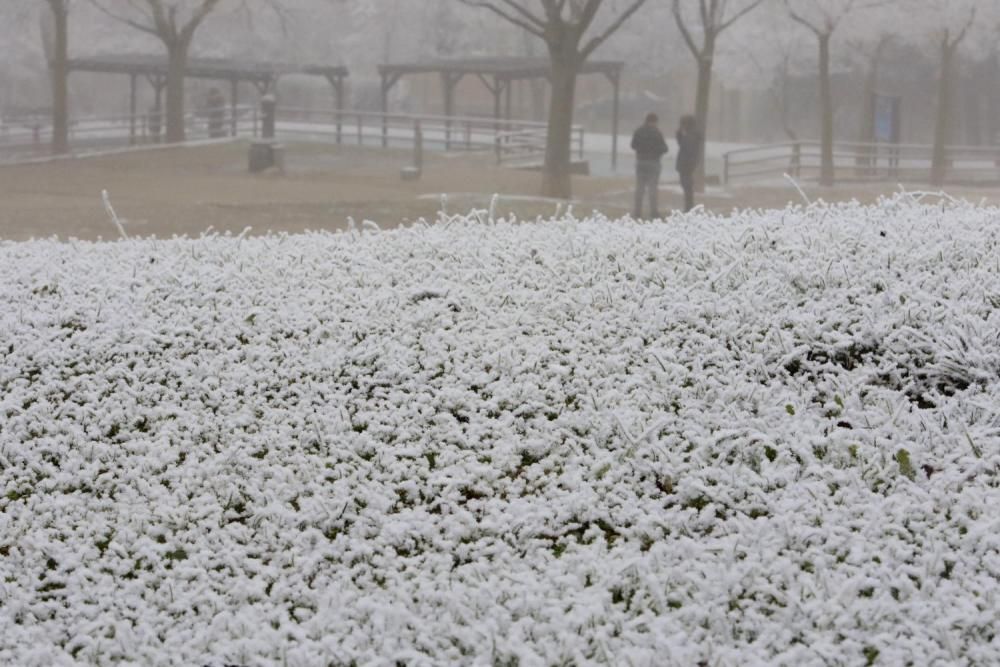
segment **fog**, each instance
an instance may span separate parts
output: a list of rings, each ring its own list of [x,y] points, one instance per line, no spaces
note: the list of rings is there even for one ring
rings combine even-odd
[[[170,142],[186,140],[185,114],[202,113],[212,104],[256,105],[266,92],[276,95],[282,110],[372,112],[474,118],[502,117],[515,130],[515,121],[545,123],[545,173],[564,172],[542,190],[559,197],[568,194],[573,125],[585,132],[590,172],[612,173],[628,155],[627,136],[653,111],[672,129],[684,114],[695,115],[708,147],[701,168],[720,181],[738,172],[739,164],[723,164],[723,153],[734,148],[796,144],[780,157],[798,171],[810,164],[825,185],[837,178],[836,143],[859,165],[885,145],[913,147],[914,169],[936,183],[946,179],[946,147],[986,148],[996,144],[1000,129],[997,45],[1000,6],[993,0],[581,0],[559,3],[542,0],[182,0],[5,0],[0,9],[0,30],[5,56],[0,66],[0,107],[4,136],[31,128],[34,142],[65,153],[82,118],[131,117],[130,144],[140,135]],[[468,69],[451,73],[433,68],[384,77],[383,65],[482,63],[492,59],[531,59],[546,71],[523,72]],[[267,78],[185,72],[191,61],[209,59],[245,69],[262,66],[274,75]],[[329,77],[302,75],[306,69],[343,67],[332,98]],[[161,70],[128,69],[128,61],[152,57],[163,60]],[[118,63],[115,67],[79,67],[79,60],[110,57]],[[621,63],[619,70],[585,71],[584,63]],[[592,146],[614,145],[614,158]],[[442,135],[442,147],[451,148],[450,136]],[[984,153],[970,152],[970,159],[985,160]],[[347,117],[330,118],[341,127]]]
[[[916,143],[932,141],[942,31],[962,29],[968,7],[976,6],[973,24],[957,49],[953,70],[955,106],[950,122],[953,141],[974,145],[993,144],[997,129],[996,5],[993,1],[941,3],[900,0],[866,8],[862,2],[764,2],[717,38],[708,129],[710,136],[726,141],[763,142],[794,136],[819,138],[820,111],[816,35],[791,18],[790,8],[835,23],[830,52],[835,125],[838,137],[860,140],[865,138],[866,93],[872,90],[903,98],[903,140]],[[410,62],[437,57],[543,55],[544,43],[484,10],[472,9],[455,0],[283,0],[276,4],[252,0],[240,3],[224,1],[192,40],[191,53],[197,55],[347,65],[351,71],[351,107],[374,108],[378,100],[377,64],[385,62]],[[676,116],[695,107],[697,67],[667,0],[650,0],[592,57],[624,60],[623,107],[625,117],[638,119],[646,109],[656,107],[666,116]],[[47,0],[4,0],[0,27],[5,56],[0,67],[0,112],[7,116],[52,105],[43,35],[51,45],[51,29],[46,27]],[[163,51],[155,38],[99,12],[89,1],[70,1],[70,56]],[[79,77],[69,83],[74,113],[108,113],[125,110],[126,98],[120,81]],[[576,106],[582,120],[596,124],[608,121],[609,94],[602,86],[583,83]],[[753,2],[682,0],[680,12],[697,41],[703,36],[698,5],[722,5],[728,19]],[[440,100],[413,83],[397,93],[400,107],[440,112]],[[289,82],[282,94],[294,106],[317,103],[325,91],[321,87]],[[488,97],[472,89],[458,100],[460,114],[490,112]],[[517,117],[538,118],[542,104],[532,98],[538,92],[524,91],[515,101]],[[599,20],[608,20],[622,2],[605,1]]]
[[[1000,61],[1000,0],[0,0],[0,665],[199,665],[211,667],[642,665],[999,665],[1000,533]]]

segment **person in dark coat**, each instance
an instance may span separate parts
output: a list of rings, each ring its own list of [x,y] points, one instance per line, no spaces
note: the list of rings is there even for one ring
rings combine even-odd
[[[650,216],[653,220],[659,218],[658,205],[658,190],[661,171],[661,159],[669,150],[665,140],[658,127],[658,117],[654,112],[647,115],[644,125],[635,130],[630,147],[636,152],[636,188],[633,215],[634,219],[641,219],[643,200],[648,192]]]
[[[691,115],[684,115],[680,121],[680,126],[676,134],[676,138],[679,148],[676,164],[676,168],[680,178],[680,182],[684,192],[685,212],[689,212],[694,206],[694,176],[702,156],[702,137],[695,117]]]

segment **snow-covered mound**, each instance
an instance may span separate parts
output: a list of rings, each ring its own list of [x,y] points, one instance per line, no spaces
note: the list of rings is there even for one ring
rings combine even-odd
[[[269,665],[661,665],[998,664],[1000,616],[1000,209],[928,203],[903,195],[879,206],[817,206],[720,218],[695,215],[652,225],[601,219],[492,224],[479,215],[389,232],[80,243],[0,244],[0,664]]]

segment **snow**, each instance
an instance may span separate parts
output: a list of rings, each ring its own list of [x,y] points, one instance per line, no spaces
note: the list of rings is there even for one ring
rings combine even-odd
[[[632,664],[645,665],[996,664],[1000,659],[997,581],[1000,576],[1000,342],[1000,210],[905,194],[874,206],[824,204],[714,217],[699,213],[650,224],[601,218],[490,222],[485,212],[389,231],[365,225],[348,233],[0,244],[0,663],[24,665]]]

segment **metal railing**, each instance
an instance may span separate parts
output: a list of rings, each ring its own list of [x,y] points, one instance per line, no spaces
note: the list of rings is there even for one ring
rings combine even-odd
[[[521,121],[499,121],[489,118],[463,117],[450,117],[421,114],[387,113],[353,110],[330,111],[288,108],[279,108],[277,114],[277,131],[279,135],[308,139],[332,140],[336,143],[350,143],[362,146],[379,146],[384,148],[413,146],[415,138],[415,128],[418,123],[422,129],[424,144],[449,150],[475,151],[492,149],[495,134],[508,125],[517,124]]]
[[[511,159],[524,157],[526,144],[536,145],[540,136],[542,149],[548,127],[546,123],[485,117],[452,116],[351,110],[334,111],[287,108],[279,108],[277,115],[277,135],[309,140],[325,140],[337,143],[385,147],[413,147],[418,126],[425,146],[449,151],[490,151],[496,153],[498,163],[504,163]],[[585,129],[576,125],[573,129],[576,150],[583,159],[585,141]]]
[[[933,161],[933,146],[918,144],[898,144],[847,142],[837,142],[834,146],[834,177],[837,182],[930,181]],[[800,141],[771,144],[735,150],[724,153],[723,182],[729,184],[739,181],[748,182],[781,178],[786,173],[797,179],[811,180],[819,178],[822,165],[822,146],[818,141]],[[1000,147],[947,146],[945,150],[945,178],[947,182],[990,183],[1000,182]]]
[[[322,110],[280,107],[276,111],[275,130],[277,140],[313,141],[387,148],[414,148],[420,140],[422,146],[434,150],[493,153],[500,165],[538,161],[543,156],[548,126],[540,122],[474,117],[395,113],[355,110]],[[158,144],[165,140],[165,119],[162,113],[148,112],[132,115],[74,117],[70,124],[70,148],[73,153],[90,152],[128,146]],[[187,140],[243,136],[258,137],[263,131],[263,112],[256,106],[190,111],[185,117]],[[0,123],[0,161],[14,161],[47,155],[51,152],[52,130],[50,116],[34,115],[17,118],[4,118]],[[583,127],[573,126],[573,151],[584,160],[585,132]]]
[[[539,129],[525,129],[498,133],[495,140],[495,152],[497,164],[526,163],[536,162],[544,158],[547,135],[546,127]]]
[[[84,152],[112,149],[127,146],[156,144],[165,142],[165,116],[161,113],[150,112],[136,115],[82,116],[72,118],[69,124],[69,141],[71,152]],[[241,106],[236,108],[228,107],[214,111],[200,110],[187,113],[184,120],[187,140],[257,135],[260,127],[258,109],[252,106]],[[33,117],[5,118],[0,123],[0,160],[35,157],[50,154],[53,131],[50,117]]]
[[[547,141],[547,125],[541,123],[541,127],[515,130],[498,133],[495,140],[496,144],[495,152],[497,164],[514,166],[540,164],[544,159]],[[585,130],[579,126],[573,126],[571,131],[572,135],[573,151],[581,162],[585,158]]]

